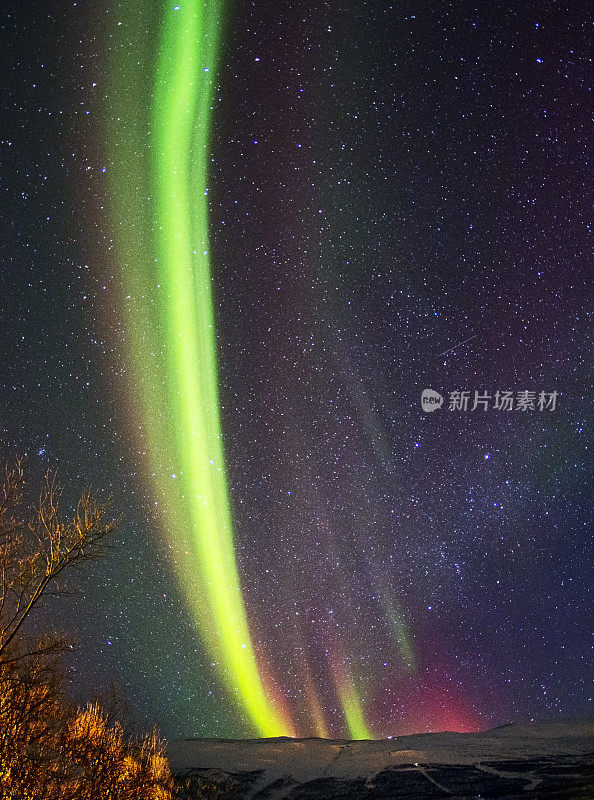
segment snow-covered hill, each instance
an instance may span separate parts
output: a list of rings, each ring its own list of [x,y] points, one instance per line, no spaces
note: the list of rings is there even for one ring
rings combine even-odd
[[[542,724],[512,724],[476,734],[442,733],[420,734],[382,740],[360,741],[279,738],[247,740],[194,739],[173,743],[170,749],[170,758],[175,774],[187,777],[188,798],[201,796],[197,791],[207,788],[215,793],[207,796],[263,800],[319,800],[333,798],[344,800],[380,798],[464,798],[495,797],[499,798],[560,797],[594,800],[590,755],[594,749],[594,723],[590,722]]]

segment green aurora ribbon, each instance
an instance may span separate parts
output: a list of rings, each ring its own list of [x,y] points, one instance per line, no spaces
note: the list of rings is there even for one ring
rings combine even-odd
[[[263,684],[254,653],[236,563],[219,412],[217,362],[209,252],[207,188],[209,134],[222,7],[211,0],[180,0],[180,4],[166,3],[161,24],[161,37],[155,62],[149,33],[155,27],[145,3],[128,3],[119,13],[110,45],[114,60],[109,97],[109,141],[111,198],[116,230],[116,254],[121,267],[128,352],[133,370],[134,404],[140,411],[142,445],[145,450],[145,462],[160,509],[160,522],[172,549],[178,577],[206,645],[219,666],[221,677],[258,733],[268,736],[290,734],[293,728]],[[154,66],[154,82],[147,92],[151,62]],[[147,102],[152,112],[147,120]]]

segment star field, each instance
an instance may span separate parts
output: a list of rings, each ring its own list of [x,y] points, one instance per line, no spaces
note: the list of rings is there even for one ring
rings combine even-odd
[[[511,4],[323,2],[267,6],[240,1],[221,10],[219,57],[201,69],[212,83],[204,192],[190,200],[208,216],[205,251],[211,278],[220,419],[235,562],[257,669],[271,708],[299,735],[383,736],[432,730],[480,730],[517,719],[558,719],[587,713],[587,639],[590,458],[588,453],[590,236],[588,190],[589,24],[582,4],[566,2]],[[0,21],[5,50],[0,134],[2,218],[2,440],[5,456],[25,452],[34,477],[55,466],[73,493],[88,482],[114,496],[114,511],[124,515],[114,553],[98,566],[68,616],[57,608],[49,615],[79,637],[82,646],[70,662],[71,691],[85,697],[114,674],[125,684],[139,723],[157,720],[166,736],[259,736],[224,654],[212,651],[188,595],[208,582],[187,540],[182,505],[173,539],[163,535],[185,473],[151,431],[143,406],[142,376],[158,390],[160,410],[151,421],[164,440],[184,436],[182,416],[166,397],[176,394],[175,371],[150,370],[133,354],[128,252],[145,283],[139,326],[157,310],[167,257],[150,251],[152,238],[169,241],[152,210],[167,192],[149,173],[157,152],[155,69],[163,20],[145,3],[5,4]],[[474,393],[558,391],[555,410],[472,409]],[[168,324],[155,312],[147,345],[159,365],[168,364]],[[444,395],[443,407],[426,414],[419,400],[427,387]],[[470,392],[469,411],[449,411],[449,396],[454,391]],[[130,95],[121,119],[113,112],[116,91]],[[183,1],[161,13],[186,14]]]

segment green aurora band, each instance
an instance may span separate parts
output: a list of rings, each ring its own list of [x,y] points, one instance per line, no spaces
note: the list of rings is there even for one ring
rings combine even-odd
[[[237,569],[219,409],[217,356],[209,248],[208,205],[209,140],[223,5],[217,0],[185,0],[163,3],[160,18],[145,0],[131,0],[123,6],[114,6],[108,45],[111,56],[107,101],[110,211],[115,231],[115,254],[119,266],[126,342],[130,409],[125,416],[134,421],[146,479],[152,487],[159,525],[170,547],[178,579],[191,616],[227,690],[253,731],[262,736],[295,735],[295,728],[277,687],[257,662]],[[329,665],[346,727],[352,739],[371,738],[363,713],[363,702],[341,656]],[[311,731],[327,736],[326,722],[313,684],[305,668],[303,701],[309,712]]]
[[[143,6],[118,12],[120,42],[111,45],[116,54],[110,91],[109,140],[112,202],[117,230],[116,248],[125,299],[125,320],[129,355],[134,368],[134,405],[139,405],[147,467],[162,509],[161,522],[173,550],[178,577],[210,653],[220,666],[221,677],[259,734],[269,736],[292,733],[291,724],[279,713],[260,676],[250,635],[236,563],[219,412],[217,362],[208,238],[207,199],[208,143],[221,14],[219,2],[180,0],[179,5],[165,4],[152,96],[149,146],[141,96],[135,104],[132,89],[147,82],[143,71],[152,59],[141,37]],[[150,165],[139,151],[150,149]]]

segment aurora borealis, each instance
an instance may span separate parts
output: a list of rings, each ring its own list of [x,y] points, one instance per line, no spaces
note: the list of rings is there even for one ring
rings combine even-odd
[[[292,731],[267,695],[258,671],[236,566],[218,404],[217,361],[212,302],[207,209],[208,139],[220,13],[216,3],[187,2],[177,6],[166,4],[156,69],[150,133],[154,192],[154,248],[139,249],[130,229],[123,238],[122,269],[132,341],[130,356],[140,371],[136,383],[141,389],[143,430],[147,438],[147,472],[152,475],[164,507],[163,530],[175,551],[176,568],[188,605],[208,649],[224,665],[221,675],[261,735],[279,735]],[[120,106],[114,111],[120,121],[127,116],[127,72],[124,64],[113,88]],[[115,160],[128,151],[120,144],[117,124],[113,132]],[[126,184],[129,162],[116,164],[121,181]],[[154,382],[155,360],[166,380]],[[118,181],[113,186],[114,197],[121,190]],[[133,195],[129,200],[133,208],[137,201]]]
[[[40,3],[5,12],[4,175],[4,319],[3,442],[7,452],[28,452],[33,473],[57,466],[67,483],[91,483],[114,495],[114,509],[123,515],[121,542],[78,602],[75,627],[85,645],[72,661],[71,690],[84,693],[115,675],[125,684],[141,720],[157,720],[166,735],[242,737],[287,735],[367,738],[438,729],[472,731],[517,719],[575,717],[586,708],[586,683],[587,401],[586,53],[583,9],[551,3],[478,9],[464,4],[309,3],[270,5],[214,1],[58,3],[50,11]],[[450,392],[558,391],[555,411],[448,411]],[[445,396],[443,408],[423,414],[421,392],[428,387]]]
[[[294,735],[296,729],[277,692],[266,686],[258,669],[237,570],[219,411],[216,341],[210,271],[208,205],[209,133],[221,11],[214,3],[165,4],[155,72],[150,130],[145,131],[150,143],[154,222],[146,250],[137,247],[132,220],[142,217],[145,208],[132,193],[114,221],[120,229],[123,298],[130,332],[130,361],[138,366],[133,386],[141,389],[141,441],[146,444],[146,472],[163,504],[162,530],[175,552],[176,571],[190,611],[207,649],[221,666],[221,679],[261,735]],[[129,64],[115,60],[112,116],[118,121],[110,133],[116,178],[111,189],[116,208],[118,195],[124,195],[137,153],[126,147],[128,118],[135,114],[128,101]],[[371,738],[358,694],[341,658],[332,668],[336,692],[350,737]],[[313,710],[309,730],[327,736],[325,716],[310,678],[303,693],[307,707]],[[155,375],[155,362],[165,381]]]

